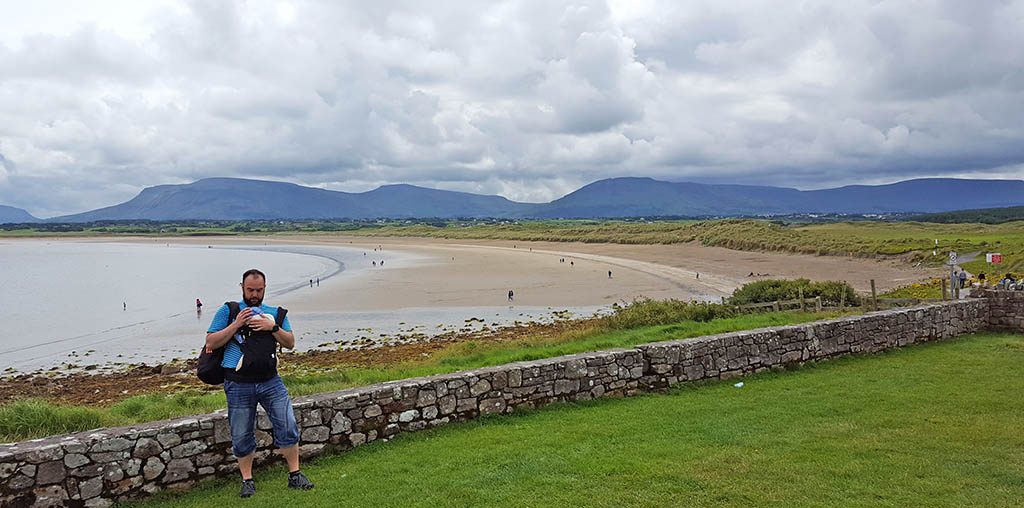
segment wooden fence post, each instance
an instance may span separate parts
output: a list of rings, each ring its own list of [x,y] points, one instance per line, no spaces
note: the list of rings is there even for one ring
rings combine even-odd
[[[942,300],[946,300],[947,299],[946,288],[946,280],[947,279],[943,278],[941,280]]]
[[[804,298],[804,292],[802,287],[801,287],[799,288],[798,289],[798,296],[800,303],[800,311],[805,313],[806,309]]]
[[[845,305],[845,301],[846,293],[845,289],[844,289],[840,296],[839,307],[840,311],[844,310]]]
[[[815,297],[815,312],[819,314],[822,310],[822,302],[821,297],[820,295]]]
[[[875,280],[871,278],[870,282],[872,298],[872,302],[873,310],[878,311],[878,305],[876,289]]]

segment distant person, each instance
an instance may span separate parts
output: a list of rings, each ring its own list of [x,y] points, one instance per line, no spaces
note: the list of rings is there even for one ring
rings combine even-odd
[[[611,279],[612,277],[612,272],[610,269],[608,272],[608,278]]]
[[[371,261],[373,267],[376,267],[376,261]]]
[[[384,260],[381,260],[380,263],[381,268],[384,264]]]
[[[507,294],[507,297],[508,301],[513,301],[514,299],[514,294],[513,290],[510,289]]]
[[[318,276],[316,279],[316,286],[319,287],[320,283],[319,278]]]
[[[574,261],[570,260],[570,265],[573,266],[574,266]]]
[[[196,298],[196,306],[197,312],[201,312],[201,311],[203,304],[199,298]]]
[[[309,281],[309,285],[312,289],[313,285],[313,279],[310,279]]]
[[[979,285],[983,287],[985,286],[986,282],[986,277],[984,272],[982,272],[978,274]]]
[[[959,274],[959,285],[962,290],[964,288],[968,277],[967,276],[967,272],[962,270]]]
[[[696,272],[696,279],[699,279],[700,274],[698,273],[700,272]]]
[[[257,445],[254,434],[258,404],[264,408],[273,426],[273,442],[285,459],[289,469],[288,488],[306,490],[312,489],[314,485],[300,470],[299,442],[300,437],[293,407],[286,388],[277,372],[277,346],[293,349],[295,340],[286,312],[263,304],[266,286],[266,277],[260,270],[252,269],[242,274],[242,299],[238,302],[226,302],[217,312],[208,329],[205,348],[211,351],[223,347],[224,388],[227,400],[229,426],[233,453],[237,460],[242,480],[240,497],[248,498],[257,492],[251,471]]]
[[[123,302],[123,310],[126,311],[126,302]]]

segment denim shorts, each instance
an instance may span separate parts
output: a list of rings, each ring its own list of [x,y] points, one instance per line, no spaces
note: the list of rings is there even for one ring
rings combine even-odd
[[[299,443],[299,432],[289,395],[280,377],[275,375],[272,379],[258,383],[246,383],[224,380],[224,388],[227,399],[229,424],[231,433],[233,454],[239,458],[252,454],[256,450],[255,429],[257,404],[263,407],[272,423],[274,443],[277,448],[287,448]]]

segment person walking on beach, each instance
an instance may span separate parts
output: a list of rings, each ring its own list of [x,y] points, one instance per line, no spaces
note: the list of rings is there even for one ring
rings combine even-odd
[[[242,273],[242,300],[238,302],[227,302],[218,310],[209,327],[206,339],[206,347],[210,352],[224,346],[224,388],[227,400],[229,425],[233,452],[237,460],[242,480],[240,497],[247,498],[256,492],[252,469],[256,447],[255,430],[257,403],[264,408],[273,426],[273,441],[280,454],[284,456],[289,469],[288,488],[302,490],[311,490],[315,486],[300,469],[299,450],[299,431],[288,392],[277,372],[276,350],[279,345],[292,350],[296,342],[285,310],[263,304],[267,277],[256,268]]]
[[[513,290],[510,289],[507,294],[508,301],[513,301],[514,297],[514,293]]]
[[[197,313],[202,311],[201,310],[203,305],[200,299],[198,298],[196,298],[196,305]]]
[[[611,279],[612,277],[612,272],[610,269],[608,272],[608,278]]]

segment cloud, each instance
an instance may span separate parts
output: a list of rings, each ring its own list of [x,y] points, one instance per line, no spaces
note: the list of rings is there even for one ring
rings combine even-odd
[[[1012,175],[1024,162],[1024,1],[980,2],[666,2],[653,0],[411,3],[406,2],[168,1],[122,11],[101,2],[49,19],[29,6],[6,9],[0,50],[0,201],[45,216],[77,212],[125,201],[147,186],[223,175],[275,179],[339,190],[361,191],[391,182],[501,195],[526,201],[548,201],[598,178],[647,175],[661,179],[770,184],[816,188],[860,182],[888,182],[919,176]]]

